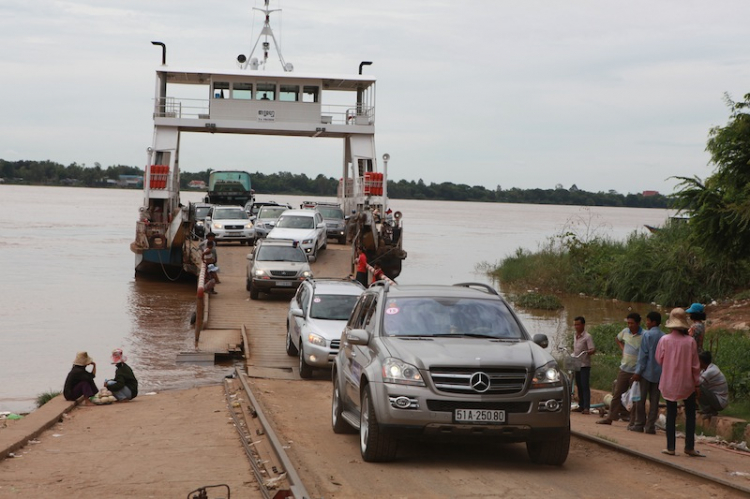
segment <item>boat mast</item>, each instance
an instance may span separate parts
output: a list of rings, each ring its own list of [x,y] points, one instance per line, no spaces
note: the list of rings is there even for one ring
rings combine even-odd
[[[236,59],[242,69],[246,69],[249,64],[252,70],[257,70],[261,64],[265,71],[270,47],[269,36],[277,53],[282,67],[285,72],[293,72],[293,64],[285,62],[281,50],[270,25],[270,13],[275,12],[280,12],[282,9],[269,9],[269,0],[264,0],[264,8],[253,7],[253,10],[257,10],[264,13],[265,16],[264,25],[248,57],[241,53]],[[263,57],[262,61],[258,61],[253,55],[261,42],[261,38],[263,38],[262,46],[263,48]]]

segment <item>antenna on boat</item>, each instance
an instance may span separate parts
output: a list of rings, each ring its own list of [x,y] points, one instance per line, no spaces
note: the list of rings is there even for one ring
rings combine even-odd
[[[264,0],[264,8],[253,7],[253,10],[262,11],[265,15],[264,25],[248,57],[241,53],[237,58],[240,68],[245,69],[250,65],[250,69],[257,70],[261,64],[265,70],[270,47],[269,36],[277,53],[284,72],[293,72],[293,64],[285,62],[279,46],[277,42],[270,24],[270,13],[275,12],[280,12],[282,9],[269,9],[269,0]],[[263,57],[262,62],[253,56],[262,38]]]

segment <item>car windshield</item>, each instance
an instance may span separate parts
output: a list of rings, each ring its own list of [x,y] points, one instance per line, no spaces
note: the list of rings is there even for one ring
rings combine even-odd
[[[207,214],[210,209],[210,207],[197,207],[195,211],[195,217],[199,219],[204,218]]]
[[[282,213],[288,209],[288,208],[281,206],[263,206],[258,212],[257,218],[262,219],[275,219],[279,217]]]
[[[257,261],[276,261],[299,262],[306,262],[307,258],[304,252],[299,247],[283,246],[261,246],[258,250],[256,258]]]
[[[311,318],[327,320],[348,320],[352,310],[358,298],[358,295],[324,295],[318,294],[313,297],[310,315]]]
[[[220,220],[247,219],[248,219],[247,213],[243,210],[239,208],[234,209],[223,209],[215,210],[214,214],[213,219]]]
[[[282,216],[280,217],[276,226],[280,228],[308,229],[314,228],[314,221],[313,217],[305,216],[295,216]]]
[[[389,336],[472,336],[509,339],[524,339],[525,335],[514,317],[504,303],[498,300],[491,300],[443,297],[420,297],[418,298],[389,298],[386,304],[384,316],[384,333]]]
[[[318,206],[318,210],[324,218],[329,219],[339,219],[343,220],[344,218],[343,210],[339,208],[333,207],[328,207]]]

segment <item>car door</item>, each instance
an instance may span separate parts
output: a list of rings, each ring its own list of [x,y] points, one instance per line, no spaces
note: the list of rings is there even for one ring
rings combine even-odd
[[[322,216],[318,211],[315,215],[316,233],[319,243],[319,247],[325,246],[326,242],[327,236],[325,224],[324,220]],[[323,224],[322,228],[320,228],[320,224]]]
[[[360,388],[363,371],[368,364],[371,357],[368,345],[355,345],[346,341],[346,338],[342,338],[343,345],[340,347],[345,349],[345,364],[346,362],[345,375],[349,377],[346,380],[347,385],[346,390],[352,405],[359,409],[360,401]],[[347,330],[356,329],[364,329],[366,322],[372,315],[376,300],[376,294],[367,294],[361,302],[361,305],[347,326]]]
[[[303,317],[292,316],[292,320],[290,322],[292,339],[295,346],[299,345],[302,330],[308,313],[309,307],[310,290],[309,286],[302,284],[294,298],[296,302],[294,306],[302,309],[303,313]]]

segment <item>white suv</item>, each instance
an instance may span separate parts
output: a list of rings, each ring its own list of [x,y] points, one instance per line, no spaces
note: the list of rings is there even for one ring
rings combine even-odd
[[[280,216],[275,226],[267,235],[267,239],[290,239],[298,242],[307,255],[311,262],[315,262],[319,250],[325,249],[327,246],[326,225],[321,214],[316,210],[303,209],[305,210],[287,210]]]
[[[239,206],[231,206],[215,205],[211,207],[205,219],[205,227],[209,230],[205,231],[215,233],[217,243],[221,241],[238,241],[242,244],[249,244],[254,238],[254,230],[253,225],[243,207]]]

